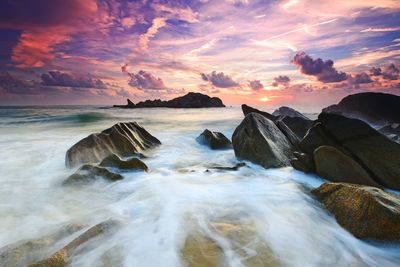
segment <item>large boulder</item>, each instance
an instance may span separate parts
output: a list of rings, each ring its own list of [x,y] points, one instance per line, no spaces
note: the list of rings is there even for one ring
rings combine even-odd
[[[304,137],[308,130],[313,126],[314,123],[315,122],[307,118],[286,116],[279,119],[282,120],[300,139]]]
[[[366,93],[361,93],[350,95],[342,99],[338,104],[330,106],[324,109],[323,112],[341,114],[347,117],[357,118],[365,121],[371,124],[385,125],[391,123],[400,123],[400,96],[389,94],[368,92]]]
[[[307,173],[310,173],[315,171],[315,165],[314,161],[313,156],[308,154],[297,151],[294,151],[293,154],[294,157],[290,160],[290,162],[293,168],[300,171]]]
[[[208,146],[212,149],[225,149],[232,148],[232,144],[231,142],[226,136],[219,132],[213,132],[207,129],[205,129],[196,139],[199,143],[204,144]]]
[[[303,138],[299,143],[299,148],[300,146],[301,150],[310,155],[314,154],[314,150],[321,146],[326,145],[336,146],[337,142],[332,138],[320,122],[317,122],[316,124],[311,127]]]
[[[270,120],[274,121],[278,119],[279,118],[267,112],[261,111],[252,107],[249,106],[245,104],[244,104],[241,106],[244,116],[246,116],[250,113],[256,113],[261,115],[265,117]]]
[[[132,158],[125,160],[120,159],[117,155],[113,154],[109,156],[102,160],[99,166],[106,167],[117,168],[123,170],[141,170],[148,171],[148,167],[147,166],[144,162],[137,158]]]
[[[274,123],[274,122],[259,114],[255,113],[249,113],[235,130],[232,137],[232,142],[235,153],[237,157],[254,162],[266,168],[275,167],[280,167],[289,166],[293,148],[288,140],[285,136]]]
[[[153,136],[142,127],[135,122],[131,122],[127,123],[119,123],[99,133],[92,134],[78,142],[69,149],[66,154],[66,167],[73,167],[80,164],[87,163],[98,163],[106,157],[110,155],[115,154],[121,157],[127,157],[132,156],[145,150],[156,146],[162,143],[157,138]]]
[[[371,127],[366,123],[360,120],[347,118],[340,115],[328,113],[321,113],[318,118],[322,123],[324,127],[338,143],[340,143],[360,165],[371,173],[373,179],[380,184],[393,189],[400,190],[400,144],[394,142]]]
[[[315,170],[317,174],[323,178],[330,181],[335,182],[342,182],[365,185],[378,187],[382,186],[375,182],[368,172],[353,159],[348,155],[344,153],[337,148],[330,146],[321,146],[314,151]]]
[[[396,195],[385,192],[379,188],[351,184],[339,183],[326,183],[311,192],[321,201],[328,211],[334,215],[338,223],[359,239],[368,239],[384,241],[400,241],[400,197]]]
[[[295,117],[302,118],[308,120],[308,118],[301,113],[292,108],[284,106],[282,106],[273,112],[272,115],[282,118],[285,117],[297,118]]]

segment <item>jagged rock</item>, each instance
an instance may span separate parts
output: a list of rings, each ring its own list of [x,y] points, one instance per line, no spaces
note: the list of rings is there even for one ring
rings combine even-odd
[[[35,263],[28,265],[28,267],[63,267],[67,266],[73,253],[79,246],[92,239],[108,232],[117,225],[117,221],[111,220],[106,221],[98,224],[92,227],[76,238],[64,247],[58,251],[47,258]]]
[[[295,117],[301,118],[306,120],[310,120],[308,118],[301,113],[292,108],[284,106],[283,106],[279,108],[272,113],[275,117],[279,117],[281,118],[286,117],[297,118]]]
[[[316,149],[321,146],[326,145],[336,146],[337,145],[336,141],[332,138],[320,122],[317,122],[315,125],[310,128],[304,137],[300,142],[299,145],[302,151],[306,152],[308,154],[312,155],[315,149]]]
[[[261,165],[265,168],[276,167],[290,166],[290,158],[292,154],[292,146],[285,136],[272,121],[257,113],[249,113],[243,120],[233,133],[232,142],[236,157],[248,160]]]
[[[232,148],[232,144],[231,142],[226,136],[219,132],[213,132],[208,129],[204,130],[202,134],[195,139],[200,143],[208,146],[212,149],[223,149]]]
[[[287,116],[280,119],[296,134],[299,139],[302,139],[306,134],[309,129],[313,126],[314,123],[315,122],[307,118],[295,117],[289,117]]]
[[[299,144],[300,140],[298,136],[281,120],[277,120],[275,123],[277,126],[281,131],[287,138],[294,147],[299,148]]]
[[[148,100],[134,104],[131,101],[131,105],[128,101],[128,105],[114,105],[114,107],[123,108],[152,108],[156,107],[177,108],[197,108],[220,107],[225,107],[221,99],[217,97],[211,97],[200,93],[190,92],[183,96],[175,98],[171,100],[167,101],[163,101],[159,99],[152,100]]]
[[[392,141],[371,127],[366,123],[360,120],[347,118],[340,115],[328,113],[321,113],[318,119],[323,123],[324,127],[350,154],[360,165],[371,173],[373,179],[380,184],[393,189],[400,190],[400,144]]]
[[[386,192],[378,188],[351,184],[339,183],[325,183],[318,188],[311,191],[335,217],[338,223],[358,238],[363,239],[368,239],[384,241],[400,241],[400,197]]]
[[[144,162],[137,158],[133,158],[126,160],[121,160],[117,155],[113,154],[103,159],[99,165],[99,166],[116,168],[124,170],[141,170],[148,171],[148,167],[147,166]]]
[[[400,123],[400,97],[395,95],[382,93],[365,92],[367,93],[361,93],[350,95],[342,99],[337,105],[333,105],[323,109],[323,112],[328,113],[335,113],[354,118],[360,119],[372,124],[386,125],[392,123]]]
[[[245,104],[241,105],[244,116],[246,116],[250,113],[256,113],[261,115],[265,117],[270,120],[275,121],[278,119],[278,118],[271,114],[267,112],[261,111],[257,109],[251,107]]]
[[[134,108],[135,106],[135,104],[129,99],[127,99],[127,105],[113,105],[113,107],[122,108]]]
[[[16,243],[5,246],[0,249],[0,264],[2,267],[6,267],[25,266],[31,262],[34,262],[40,260],[40,255],[43,250],[53,245],[64,238],[71,235],[76,232],[80,230],[85,226],[77,224],[69,224],[63,226],[58,230],[54,232],[49,235],[36,239],[23,240]]]
[[[308,154],[296,151],[294,153],[293,151],[294,158],[292,158],[290,162],[294,169],[307,173],[310,173],[315,171],[315,166],[313,156],[308,155]]]
[[[149,148],[154,147],[162,143],[158,139],[153,136],[135,122],[128,123],[119,123],[99,133],[92,134],[78,142],[69,149],[66,154],[66,167],[73,167],[80,164],[87,163],[97,163],[109,155],[115,154],[121,157],[129,157],[141,152]]]
[[[341,182],[357,184],[370,186],[381,187],[378,183],[374,181],[366,170],[352,158],[336,148],[331,146],[321,146],[314,151],[314,156],[316,172],[318,175],[327,180],[334,182]]]
[[[119,174],[111,172],[105,168],[94,166],[87,164],[82,166],[79,170],[67,178],[63,183],[63,185],[85,184],[94,181],[97,177],[101,177],[107,180],[112,181],[122,180],[123,176]]]

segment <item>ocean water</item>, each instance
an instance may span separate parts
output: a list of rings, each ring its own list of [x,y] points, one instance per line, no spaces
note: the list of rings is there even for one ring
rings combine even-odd
[[[205,128],[222,132],[229,138],[243,117],[240,108],[211,109],[103,109],[96,107],[51,107],[17,108],[0,108],[0,248],[23,240],[43,237],[70,223],[77,223],[91,226],[111,218],[119,220],[121,224],[116,231],[81,246],[72,257],[70,266],[185,266],[187,262],[182,253],[186,238],[195,232],[199,232],[216,242],[223,252],[223,266],[246,266],[247,258],[256,257],[257,250],[251,247],[251,241],[242,249],[247,253],[239,253],[232,247],[239,246],[233,239],[214,230],[216,223],[234,222],[239,225],[252,225],[253,233],[250,238],[266,246],[281,266],[400,266],[400,247],[360,241],[338,225],[334,220],[309,193],[310,189],[317,187],[325,181],[318,177],[304,174],[289,168],[267,170],[250,163],[237,171],[205,170],[217,166],[232,166],[238,163],[233,150],[213,151],[197,143],[195,139]],[[112,183],[100,180],[86,186],[68,187],[62,186],[62,181],[76,170],[65,168],[65,153],[69,147],[89,134],[103,130],[118,122],[136,121],[161,141],[162,145],[147,152],[145,162],[150,168],[149,172],[123,172],[124,180]],[[42,255],[49,255],[62,247],[76,235],[64,236],[44,249]],[[257,264],[251,266],[270,266],[267,264]]]

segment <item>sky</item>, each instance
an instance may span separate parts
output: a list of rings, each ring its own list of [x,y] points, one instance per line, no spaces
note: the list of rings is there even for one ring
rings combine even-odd
[[[134,102],[149,99],[170,99],[192,91],[220,97],[226,105],[238,105],[244,103],[257,106],[275,106],[286,105],[308,109],[323,107],[337,102],[346,95],[366,91],[375,91],[400,95],[400,0],[363,1],[289,0],[276,1],[256,0],[86,0],[1,0],[0,5],[0,105],[70,105],[99,105],[122,104],[129,98]]]

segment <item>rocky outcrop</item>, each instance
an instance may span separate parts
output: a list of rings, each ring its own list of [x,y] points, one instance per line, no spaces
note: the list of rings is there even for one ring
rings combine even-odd
[[[121,160],[117,155],[113,154],[103,159],[99,165],[99,166],[106,167],[117,168],[123,170],[141,170],[148,171],[148,167],[147,166],[144,162],[137,158],[131,158],[127,160]]]
[[[66,154],[66,167],[73,167],[80,164],[87,163],[98,163],[106,157],[110,155],[115,154],[121,157],[128,157],[133,156],[149,148],[154,147],[162,143],[157,138],[153,136],[142,127],[135,122],[131,122],[127,123],[119,123],[99,133],[92,134],[78,142],[69,149]]]
[[[119,174],[111,172],[105,168],[94,166],[87,164],[85,165],[84,165],[73,174],[68,177],[63,183],[63,185],[67,185],[86,184],[95,181],[97,177],[99,177],[105,179],[109,181],[115,181],[122,180],[123,176]]]
[[[383,241],[400,241],[400,197],[383,191],[377,188],[350,184],[338,183],[327,183],[312,191],[312,192],[335,217],[338,223],[356,237],[362,239],[369,239]]]
[[[109,220],[98,224],[92,227],[76,238],[64,247],[58,251],[47,258],[35,263],[28,265],[28,267],[62,267],[67,266],[74,251],[80,246],[90,240],[106,233],[113,229],[118,223],[112,220]]]
[[[323,112],[328,113],[335,113],[354,118],[360,119],[374,125],[385,125],[393,123],[400,123],[400,96],[389,94],[367,92],[369,93],[361,93],[350,95],[342,99],[338,104],[330,106],[324,109]]]
[[[366,123],[360,120],[347,118],[338,114],[321,113],[317,119],[321,122],[326,130],[334,137],[336,141],[350,153],[351,157],[357,161],[362,166],[371,173],[372,178],[378,183],[389,188],[400,190],[400,144],[392,141],[371,127]]]
[[[121,108],[153,108],[157,107],[174,108],[200,108],[221,107],[225,107],[221,99],[217,97],[212,97],[199,93],[191,92],[183,96],[178,97],[168,101],[163,101],[159,99],[152,100],[148,100],[134,104],[128,99],[128,105],[114,105],[114,107]]]
[[[308,118],[301,113],[292,108],[284,106],[283,106],[279,108],[272,113],[275,117],[279,117],[281,118],[286,117],[297,118],[295,117],[301,118],[306,120],[310,120]]]
[[[232,144],[231,142],[226,136],[219,132],[213,132],[207,129],[205,130],[204,130],[202,134],[199,135],[196,139],[199,143],[204,144],[208,146],[212,149],[225,149],[232,148]]]
[[[378,187],[382,187],[378,183],[373,180],[368,172],[353,159],[348,155],[344,153],[337,148],[330,146],[321,146],[314,151],[315,169],[317,174],[323,178],[329,181],[336,182],[343,182],[373,186]]]
[[[242,159],[248,160],[258,164],[266,168],[275,167],[280,167],[289,166],[293,149],[286,137],[279,129],[274,122],[259,114],[255,113],[249,113],[235,130],[232,137],[232,142],[235,153],[236,156]]]

